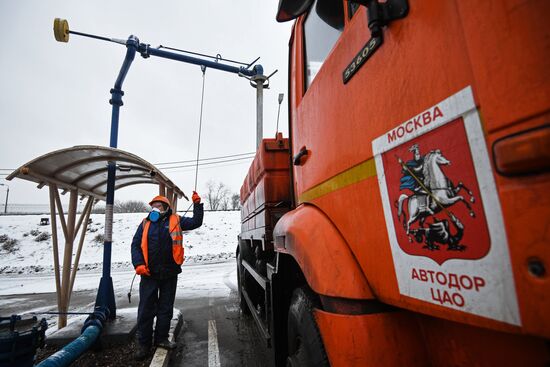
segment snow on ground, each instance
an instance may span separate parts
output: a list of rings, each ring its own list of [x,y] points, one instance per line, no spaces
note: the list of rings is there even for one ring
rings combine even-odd
[[[48,215],[22,215],[20,216],[0,216],[0,315],[23,314],[35,313],[46,318],[49,325],[48,335],[57,329],[57,316],[42,314],[46,312],[58,311],[55,296],[55,280],[53,272],[53,254],[51,237],[43,241],[34,241],[44,232],[51,235],[51,226],[39,226],[40,219]],[[178,280],[176,298],[225,297],[237,288],[236,270],[234,254],[237,243],[237,236],[240,231],[240,212],[205,212],[203,224],[200,228],[184,233],[184,242],[186,259]],[[139,290],[139,276],[134,281],[132,303],[128,303],[127,295],[135,273],[131,264],[130,247],[133,236],[145,214],[115,214],[113,226],[112,269],[111,275],[117,305],[117,309],[136,306]],[[92,221],[85,240],[69,308],[70,312],[90,312],[93,308],[98,285],[102,276],[103,242],[97,242],[93,239],[104,231],[104,215],[91,215]],[[60,264],[63,260],[64,242],[60,224],[58,229]],[[6,250],[8,241],[14,239],[18,241],[10,251]],[[69,316],[69,323],[81,319],[77,316]],[[74,256],[79,237],[75,242]]]
[[[51,238],[51,225],[40,226],[40,219],[50,215],[27,215],[11,216],[0,216],[0,273],[5,275],[24,274],[48,275],[53,273],[53,243]],[[185,259],[185,264],[212,262],[227,260],[234,257],[237,243],[237,236],[240,231],[240,214],[237,210],[226,212],[205,212],[203,224],[200,228],[184,233]],[[114,214],[113,227],[112,264],[113,271],[120,270],[132,270],[130,251],[132,239],[138,226],[146,215],[145,213],[131,213],[127,214]],[[103,258],[103,241],[95,238],[104,235],[104,214],[92,214],[79,263],[79,270],[94,272],[101,271]],[[62,265],[65,244],[61,224],[57,219],[58,235],[59,261]],[[17,241],[13,249],[7,249],[6,240],[2,241],[2,235]],[[73,260],[76,253],[80,235],[80,231],[73,248]],[[36,241],[41,237],[49,237],[42,241]]]
[[[31,274],[27,275],[0,275],[0,316],[7,316],[15,314],[24,315],[36,315],[40,318],[44,317],[49,325],[45,335],[49,335],[57,329],[58,317],[54,314],[44,314],[48,312],[56,312],[57,308],[54,279],[54,275],[46,275]],[[203,298],[224,298],[237,291],[237,275],[235,259],[226,262],[189,264],[183,266],[182,271],[178,278],[178,285],[176,293],[176,300]],[[80,272],[76,278],[69,308],[69,312],[93,312],[97,290],[101,276],[101,272]],[[135,313],[138,302],[140,277],[136,277],[132,290],[132,302],[128,302],[127,293],[130,289],[134,271],[115,271],[111,273],[116,304],[117,314],[128,308],[135,308],[131,312]],[[82,323],[84,317],[68,315],[68,323],[77,322]]]
[[[194,298],[208,295],[213,292],[218,296],[226,295],[230,289],[236,289],[236,265],[233,258],[232,262],[227,262],[203,264],[184,265],[178,279],[178,294],[184,291],[185,297]],[[55,282],[54,275],[41,275],[32,274],[28,275],[0,275],[0,295],[19,295],[49,293],[55,292]],[[97,290],[102,274],[98,272],[82,272],[77,274],[75,281],[73,292],[88,291],[93,291]],[[125,295],[129,291],[134,273],[133,271],[113,271],[111,275],[115,293]],[[0,300],[0,308],[19,301],[18,297]],[[137,276],[132,289],[133,294],[137,294],[140,280]],[[212,284],[218,282],[216,290],[212,288]]]

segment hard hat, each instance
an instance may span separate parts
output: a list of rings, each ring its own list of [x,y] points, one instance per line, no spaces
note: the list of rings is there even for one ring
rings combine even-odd
[[[169,201],[165,196],[159,195],[155,197],[149,202],[149,205],[152,205],[153,202],[160,202],[164,203],[169,207],[171,206]]]

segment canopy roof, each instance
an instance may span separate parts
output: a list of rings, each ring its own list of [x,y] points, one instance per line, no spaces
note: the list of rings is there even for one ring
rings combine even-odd
[[[115,189],[137,184],[157,184],[179,198],[185,195],[176,185],[157,169],[154,165],[135,155],[115,148],[87,145],[83,145],[54,151],[43,155],[25,164],[10,174],[6,179],[11,180],[15,177],[38,183],[39,188],[52,183],[65,190],[77,190],[82,194],[89,195],[100,200],[105,200],[107,189],[107,173],[109,161],[116,162],[117,170],[116,174]]]

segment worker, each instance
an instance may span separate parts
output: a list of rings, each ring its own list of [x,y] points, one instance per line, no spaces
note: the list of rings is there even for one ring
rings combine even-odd
[[[184,259],[183,238],[182,231],[191,230],[201,226],[203,219],[203,206],[199,195],[193,190],[192,200],[193,204],[193,217],[181,217],[172,211],[169,200],[165,197],[160,195],[153,198],[149,204],[153,208],[139,226],[133,238],[131,247],[132,261],[136,274],[141,276],[139,291],[139,301],[137,321],[137,348],[134,357],[139,360],[147,357],[153,344],[153,320],[156,315],[156,320],[154,336],[154,345],[168,349],[173,349],[176,345],[168,339],[168,335],[173,312],[178,274],[181,272],[181,265]]]

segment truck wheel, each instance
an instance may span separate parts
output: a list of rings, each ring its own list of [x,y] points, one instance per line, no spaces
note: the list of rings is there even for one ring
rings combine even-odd
[[[329,364],[320,333],[313,314],[313,303],[312,298],[308,294],[309,292],[302,288],[298,288],[293,293],[290,304],[288,318],[288,356],[286,362],[286,367],[309,366],[329,366]]]
[[[243,314],[248,315],[252,314],[251,313],[249,309],[243,294],[242,289],[245,283],[245,278],[244,280],[245,275],[244,268],[242,264],[241,254],[239,253],[237,257],[237,267],[238,289],[238,293],[240,305],[241,311],[242,309]]]

